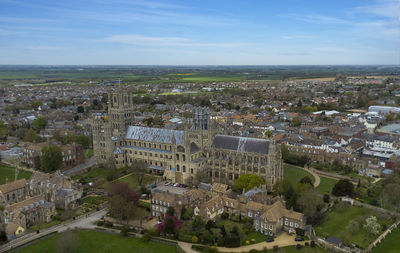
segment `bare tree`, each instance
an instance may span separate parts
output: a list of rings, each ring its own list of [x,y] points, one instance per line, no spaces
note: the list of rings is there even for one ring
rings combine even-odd
[[[135,160],[132,164],[130,170],[131,168],[132,173],[136,176],[137,182],[139,186],[142,186],[143,181],[148,167],[147,163],[141,160]]]

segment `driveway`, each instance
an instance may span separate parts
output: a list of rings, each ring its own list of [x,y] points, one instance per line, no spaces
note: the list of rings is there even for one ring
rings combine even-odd
[[[263,242],[255,244],[243,246],[236,248],[217,247],[219,252],[247,252],[253,249],[255,249],[259,251],[261,251],[265,248],[269,249],[273,249],[274,246],[278,246],[280,248],[289,246],[293,246],[299,244],[304,245],[306,241],[302,242],[296,242],[295,240],[295,236],[293,235],[289,235],[285,233],[281,233],[278,237],[276,237],[274,242],[266,243],[268,242]],[[191,248],[193,244],[189,243],[181,242],[179,240],[178,245],[187,253],[193,253],[198,252]]]

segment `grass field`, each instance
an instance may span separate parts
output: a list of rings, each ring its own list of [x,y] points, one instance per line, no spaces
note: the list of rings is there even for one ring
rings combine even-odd
[[[0,163],[0,184],[2,184],[6,183],[6,182],[7,177],[9,181],[13,181],[15,177],[15,169],[11,167]],[[21,170],[19,170],[18,177],[18,179],[24,179],[22,178],[28,179],[31,177],[32,173],[27,171]]]
[[[130,175],[124,176],[112,182],[108,182],[103,185],[102,188],[107,189],[109,188],[112,183],[122,183],[120,182],[127,183],[132,188],[138,188],[139,186],[137,178],[137,175],[133,174],[128,174]],[[143,179],[142,184],[143,186],[155,180],[156,178],[155,176],[148,174],[146,174]]]
[[[320,180],[320,184],[317,188],[318,191],[323,194],[331,194],[333,186],[339,181],[337,180],[320,176],[321,182]]]
[[[396,229],[389,235],[379,244],[372,250],[372,253],[394,253],[399,252],[400,246],[400,227],[396,227],[398,228]]]
[[[39,225],[35,225],[28,228],[30,229],[27,230],[31,231],[35,231],[39,229],[45,229],[56,225],[61,223],[61,221],[59,220],[54,220],[48,223],[41,224],[39,227]]]
[[[316,233],[320,236],[325,237],[331,235],[341,239],[345,242],[353,243],[359,246],[359,247],[366,248],[376,237],[369,234],[363,227],[366,218],[372,215],[378,217],[378,221],[381,225],[385,224],[389,226],[390,222],[386,217],[382,217],[376,212],[370,209],[360,207],[350,206],[343,204],[339,204],[325,214],[325,219],[323,223],[315,228]],[[359,228],[357,232],[347,229],[348,224],[352,221],[357,221],[359,224]]]
[[[88,181],[94,180],[94,179],[102,177],[105,178],[107,174],[107,169],[103,167],[98,167],[100,168],[93,168],[89,170],[89,171],[72,177],[72,179],[76,180],[79,179],[84,178]]]
[[[278,252],[281,253],[324,253],[331,252],[324,248],[318,247],[317,246],[313,248],[309,247],[304,247],[301,249],[296,249],[296,247],[294,246],[289,246],[281,248],[280,248]],[[273,251],[268,251],[271,252]]]
[[[61,234],[48,238],[42,240],[32,245],[17,251],[21,253],[34,253],[39,252],[43,253],[62,252],[71,252],[94,253],[104,252],[123,253],[127,252],[144,253],[162,253],[177,252],[175,245],[164,244],[157,242],[143,242],[137,238],[125,237],[119,235],[104,233],[106,232],[83,230],[73,232],[77,240],[72,242],[77,246],[77,251],[64,251],[60,250],[56,250],[63,246],[66,246],[68,242],[60,244],[58,238],[64,235]]]
[[[286,179],[292,183],[294,185],[296,185],[303,177],[307,176],[311,178],[313,183],[315,180],[315,178],[309,173],[301,169],[291,165],[285,164],[284,167],[284,179]]]

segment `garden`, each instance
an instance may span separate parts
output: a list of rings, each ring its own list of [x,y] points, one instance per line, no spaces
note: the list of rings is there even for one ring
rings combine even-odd
[[[7,179],[10,181],[14,181],[15,177],[15,168],[9,166],[4,164],[0,163],[0,184],[5,184]],[[32,173],[28,171],[23,170],[19,170],[18,173],[18,179],[24,179],[28,180],[31,177]]]
[[[343,202],[338,202],[332,209],[325,213],[323,222],[318,226],[315,227],[316,234],[323,237],[333,236],[343,240],[343,244],[350,246],[353,244],[361,248],[365,248],[383,231],[395,221],[391,216],[377,212],[367,208],[352,206]]]

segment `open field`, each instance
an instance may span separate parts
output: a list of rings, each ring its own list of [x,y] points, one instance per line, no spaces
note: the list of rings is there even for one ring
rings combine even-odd
[[[107,189],[109,188],[111,184],[116,183],[126,183],[132,188],[138,188],[139,186],[137,175],[133,174],[129,174],[127,175],[115,180],[115,181],[104,183],[106,184],[102,185],[102,188]],[[146,174],[143,179],[142,184],[144,186],[149,183],[155,180],[156,178],[156,176],[150,174]]]
[[[86,230],[80,231],[73,231],[73,236],[68,236],[65,239],[65,234],[59,234],[42,240],[34,244],[22,249],[16,252],[25,253],[34,253],[39,252],[43,253],[62,252],[71,252],[94,253],[104,252],[123,253],[127,252],[144,253],[165,253],[176,252],[176,245],[163,244],[158,242],[142,242],[140,239],[128,237],[122,237],[121,235],[111,234],[103,232]],[[60,250],[60,247],[66,247],[70,243],[76,245],[77,249],[72,251],[64,251]],[[64,243],[60,243],[59,238],[64,236]],[[73,241],[67,242],[68,239]]]
[[[284,179],[286,179],[292,183],[294,185],[296,185],[303,177],[307,176],[311,178],[313,183],[314,183],[315,179],[311,174],[301,169],[291,165],[285,164],[284,167]]]
[[[394,253],[399,252],[400,246],[400,227],[397,227],[390,235],[386,236],[386,238],[372,250],[372,253]]]
[[[336,78],[332,77],[323,77],[319,78],[309,78],[299,79],[297,80],[306,81],[332,81]]]
[[[338,182],[338,180],[325,177],[321,176],[320,177],[321,181],[320,184],[317,188],[318,191],[323,194],[331,194],[333,186]]]
[[[15,178],[15,169],[7,165],[1,164],[0,162],[0,184],[2,184],[6,183],[6,181],[7,177],[9,181],[13,181]],[[24,179],[22,178],[28,179],[31,177],[32,173],[27,171],[21,170],[19,170],[18,177],[18,179]]]
[[[350,243],[354,243],[360,247],[365,248],[377,237],[370,234],[363,228],[363,224],[365,224],[365,219],[370,216],[375,216],[378,218],[378,222],[382,225],[385,224],[390,226],[390,219],[387,217],[383,217],[378,213],[370,209],[366,208],[351,206],[349,206],[343,203],[337,205],[332,209],[325,214],[325,218],[323,223],[315,228],[317,235],[324,237],[331,235],[341,239],[345,242]],[[353,225],[350,229],[349,224],[352,220],[358,223],[358,228],[354,228]]]

